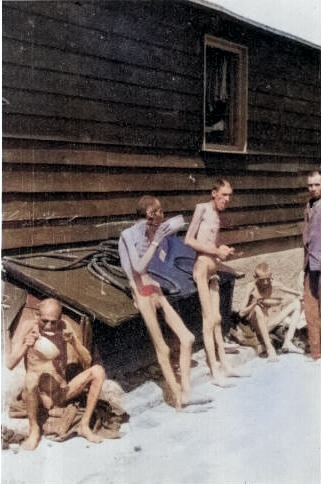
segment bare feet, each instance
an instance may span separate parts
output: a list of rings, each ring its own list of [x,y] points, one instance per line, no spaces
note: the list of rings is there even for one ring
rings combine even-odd
[[[304,350],[303,349],[296,346],[291,342],[287,343],[285,343],[282,347],[282,352],[285,353],[293,353],[304,354]]]
[[[202,396],[198,397],[193,397],[188,400],[183,406],[184,407],[195,405],[204,405],[212,402],[214,400],[211,398],[209,398]]]
[[[223,369],[225,376],[230,377],[250,377],[251,375],[251,373],[243,368],[235,368],[228,366],[229,367],[224,367]]]
[[[35,428],[35,429],[31,431],[27,439],[21,445],[23,449],[28,450],[34,450],[38,445],[40,441],[41,435],[40,430],[39,428]]]
[[[274,348],[267,351],[268,355],[268,361],[271,362],[277,362],[278,360],[278,359],[275,349]]]
[[[231,387],[232,386],[228,381],[221,373],[217,372],[212,378],[212,383],[217,386],[219,386],[223,388]]]
[[[78,430],[78,435],[79,435],[85,438],[89,441],[95,443],[101,443],[104,439],[96,434],[92,432],[92,430],[87,426],[81,423],[80,424]]]
[[[62,407],[54,407],[50,409],[49,408],[48,415],[54,417],[62,417],[65,409]]]

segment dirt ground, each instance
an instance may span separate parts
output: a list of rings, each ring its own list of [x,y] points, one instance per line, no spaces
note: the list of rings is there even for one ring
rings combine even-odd
[[[61,444],[43,438],[35,451],[30,452],[15,448],[2,452],[2,484],[211,484],[215,483],[224,484],[318,484],[320,480],[320,366],[304,355],[292,354],[281,355],[278,362],[270,363],[265,359],[255,357],[245,364],[252,374],[249,378],[231,379],[231,387],[223,389],[213,385],[210,380],[203,350],[193,355],[197,365],[192,368],[191,382],[193,399],[201,397],[204,403],[191,405],[181,412],[177,412],[165,403],[160,386],[149,380],[127,395],[127,409],[131,416],[129,422],[122,426],[121,438],[113,440],[109,439],[98,445],[77,436]]]

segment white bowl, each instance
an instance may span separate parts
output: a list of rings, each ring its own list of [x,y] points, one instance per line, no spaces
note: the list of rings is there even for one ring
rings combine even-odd
[[[39,353],[46,359],[50,360],[55,359],[58,355],[59,357],[59,351],[56,345],[53,343],[47,338],[43,336],[40,336],[37,340],[34,346],[34,349]]]

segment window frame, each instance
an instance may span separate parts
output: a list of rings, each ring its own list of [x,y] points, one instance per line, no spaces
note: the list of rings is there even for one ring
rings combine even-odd
[[[246,152],[247,148],[247,125],[248,103],[248,51],[247,47],[219,38],[206,34],[204,38],[204,79],[203,102],[203,142],[202,151],[237,152]],[[233,128],[233,135],[235,142],[230,144],[218,143],[211,143],[206,141],[206,102],[207,72],[208,68],[206,60],[206,48],[209,47],[238,55],[238,60],[236,70],[235,109],[235,114]]]

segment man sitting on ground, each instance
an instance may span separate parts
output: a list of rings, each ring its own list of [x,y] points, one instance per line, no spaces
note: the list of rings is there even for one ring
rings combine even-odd
[[[48,298],[39,303],[39,319],[24,321],[23,325],[18,326],[11,343],[11,350],[7,357],[7,367],[13,370],[24,357],[26,373],[22,397],[26,403],[29,422],[29,434],[27,439],[23,442],[22,447],[27,450],[33,450],[38,446],[41,436],[41,431],[38,418],[40,404],[49,411],[55,407],[63,407],[68,402],[81,394],[84,390],[88,389],[86,408],[79,425],[77,432],[91,442],[99,443],[103,440],[91,430],[89,424],[101,391],[105,378],[105,370],[99,365],[91,365],[91,356],[88,350],[83,346],[70,325],[62,317],[62,306],[56,299]],[[84,370],[67,383],[65,373],[67,365],[67,345],[71,345],[75,352],[81,365]]]
[[[256,266],[254,272],[254,280],[248,284],[244,298],[246,306],[239,311],[239,315],[246,318],[251,324],[253,328],[262,339],[265,346],[269,361],[277,361],[276,351],[274,347],[269,333],[282,323],[288,327],[282,348],[282,352],[289,352],[304,353],[302,349],[295,346],[292,340],[301,318],[301,303],[298,296],[302,296],[299,292],[286,287],[282,284],[278,282],[272,282],[272,273],[268,264],[264,262]]]

